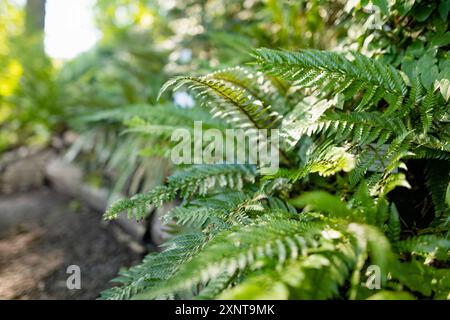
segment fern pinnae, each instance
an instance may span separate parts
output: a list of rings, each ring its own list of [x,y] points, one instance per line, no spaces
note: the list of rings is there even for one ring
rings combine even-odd
[[[297,246],[305,245],[314,245],[315,241],[312,236],[316,231],[309,229],[307,238],[299,242],[295,234],[302,230],[305,230],[305,225],[297,222],[284,221],[275,219],[263,223],[240,227],[233,232],[227,231],[216,236],[214,240],[201,251],[197,256],[193,258],[186,264],[181,266],[178,272],[170,279],[158,287],[148,290],[136,298],[150,298],[165,294],[168,292],[185,290],[198,283],[205,283],[216,277],[223,272],[227,272],[232,273],[239,270],[244,270],[250,265],[255,266],[254,259],[261,260],[262,266],[265,257],[272,257],[277,256],[280,262],[284,260],[284,251],[289,244],[284,242],[278,242],[283,239],[292,238]],[[280,249],[280,244],[284,249]]]
[[[150,287],[156,286],[159,282],[164,281],[172,275],[182,263],[190,259],[205,243],[208,239],[201,233],[195,233],[191,234],[181,235],[174,238],[165,245],[166,249],[160,253],[152,253],[147,255],[141,263],[129,269],[119,273],[119,277],[113,280],[121,285],[102,292],[101,298],[111,300],[120,300],[129,299]]]
[[[326,72],[331,79],[341,82],[356,80],[369,84],[370,86],[383,87],[387,91],[400,95],[404,94],[406,87],[397,71],[370,59],[360,54],[353,53],[355,60],[352,62],[338,53],[315,50],[304,50],[297,52],[288,52],[263,48],[256,50],[255,55],[256,61],[264,71],[279,76],[288,78],[288,80],[296,80],[297,74],[293,74],[285,71],[289,67],[290,70],[316,70],[320,72]]]
[[[420,109],[420,115],[422,127],[422,130],[423,134],[427,134],[432,124],[433,110],[435,106],[436,102],[436,97],[433,92],[432,90],[429,90],[426,95],[419,107]]]
[[[253,166],[220,164],[222,165],[195,165],[189,168],[177,172],[168,178],[167,184],[163,186],[159,186],[147,193],[138,194],[129,199],[121,199],[112,204],[103,217],[109,220],[116,219],[121,212],[128,210],[130,216],[134,216],[138,220],[144,218],[147,211],[151,206],[159,207],[165,202],[173,200],[179,194],[185,198],[189,198],[194,194],[198,193],[202,195],[207,193],[215,187],[219,186],[223,187],[227,186],[236,187],[243,186],[244,182],[254,182],[256,177],[256,173]]]
[[[236,87],[220,79],[215,79],[213,75],[209,75],[201,77],[178,77],[168,83],[164,88],[165,90],[171,86],[176,86],[176,88],[186,85],[192,90],[197,92],[197,96],[203,100],[207,98],[215,102],[214,108],[210,108],[210,101],[204,103],[204,106],[209,108],[215,116],[222,117],[228,121],[243,128],[251,127],[256,129],[276,127],[281,117],[274,111],[270,110],[270,106],[264,105],[261,100],[254,97],[245,89]]]

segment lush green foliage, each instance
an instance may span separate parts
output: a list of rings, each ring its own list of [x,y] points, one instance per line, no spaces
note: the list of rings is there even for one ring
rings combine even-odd
[[[0,150],[24,144],[49,141],[50,134],[70,128],[80,134],[66,156],[83,164],[88,171],[99,172],[109,180],[113,197],[121,192],[132,197],[115,202],[104,215],[106,220],[116,219],[124,211],[133,219],[146,219],[149,213],[169,202],[177,205],[162,218],[174,234],[159,253],[150,253],[140,264],[120,273],[116,286],[102,293],[104,299],[154,299],[158,298],[233,299],[449,299],[450,285],[449,253],[450,247],[450,74],[448,16],[450,8],[449,0],[358,0],[354,1],[204,0],[173,1],[157,0],[97,0],[97,23],[104,36],[96,48],[55,69],[43,52],[41,35],[23,35],[23,13],[5,0],[0,5]],[[274,175],[263,175],[257,166],[228,164],[179,166],[173,174],[169,161],[172,131],[181,128],[192,130],[194,121],[202,121],[204,129],[278,129],[280,133],[280,170]],[[380,269],[381,289],[370,289],[369,272],[374,265]]]
[[[190,128],[192,120],[202,120],[205,126],[222,128],[228,124],[211,118],[207,110],[196,107],[187,113],[180,106],[176,98],[165,95],[160,99],[161,105],[156,105],[157,93],[164,82],[175,75],[184,74],[194,70],[209,71],[214,68],[231,66],[252,61],[248,53],[253,46],[281,46],[287,48],[294,48],[299,45],[327,48],[338,35],[334,28],[325,28],[325,24],[333,24],[337,15],[320,10],[326,2],[297,3],[273,1],[227,1],[226,6],[221,0],[195,1],[177,1],[171,4],[165,1],[134,0],[97,1],[98,25],[104,36],[97,48],[65,64],[58,76],[58,85],[64,98],[64,110],[70,127],[80,133],[80,138],[69,152],[68,159],[77,161],[96,177],[100,171],[107,177],[101,182],[112,186],[111,196],[121,193],[129,195],[146,190],[163,181],[164,175],[171,168],[161,159],[170,152],[169,137],[175,126]],[[342,4],[337,3],[330,6],[335,10],[341,10]],[[312,32],[305,35],[305,28]],[[135,135],[136,131],[145,135]]]
[[[102,297],[108,299],[198,298],[251,299],[376,299],[449,298],[450,286],[449,252],[450,248],[450,157],[448,49],[448,2],[393,1],[357,1],[346,6],[342,26],[351,24],[362,30],[356,39],[350,35],[342,40],[338,49],[333,51],[256,49],[252,54],[255,68],[240,67],[228,68],[202,76],[180,76],[168,81],[162,88],[161,95],[171,87],[186,87],[196,94],[204,109],[225,122],[212,122],[211,126],[222,129],[226,126],[237,128],[279,129],[281,133],[282,169],[273,176],[262,176],[257,168],[233,165],[199,165],[181,169],[152,191],[116,202],[105,214],[106,219],[113,219],[124,210],[140,220],[151,208],[179,198],[182,203],[163,218],[166,223],[185,227],[182,232],[169,241],[162,252],[149,254],[141,264],[121,273],[116,280],[120,285],[104,292]],[[167,129],[174,125],[169,106],[158,119],[141,115],[130,124],[132,129],[168,141]],[[370,290],[366,284],[366,272],[371,265],[377,265],[381,273],[381,290]],[[431,199],[434,206],[425,204]]]
[[[57,126],[60,120],[61,111],[57,87],[54,81],[55,71],[51,62],[45,55],[43,50],[43,35],[38,32],[34,34],[25,34],[24,29],[24,12],[9,1],[5,0],[0,3],[0,133],[0,151],[23,145],[48,143],[52,130],[57,130]]]

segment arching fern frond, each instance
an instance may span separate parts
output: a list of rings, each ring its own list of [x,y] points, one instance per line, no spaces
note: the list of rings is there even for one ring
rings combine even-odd
[[[401,105],[408,91],[406,84],[398,70],[357,53],[352,54],[353,60],[349,60],[345,55],[333,52],[314,50],[303,50],[296,52],[281,51],[262,48],[255,51],[254,55],[257,63],[263,72],[293,81],[298,85],[304,87],[315,87],[324,86],[328,92],[332,90],[334,94],[343,93],[346,100],[353,98],[357,92],[363,92],[361,103],[355,109],[362,111],[377,104],[381,97],[395,105]]]
[[[248,297],[255,299],[316,299],[320,300],[333,298],[339,294],[339,290],[343,285],[348,277],[355,262],[355,256],[352,250],[345,246],[331,250],[322,252],[303,257],[298,260],[289,262],[284,266],[278,270],[265,272],[263,275],[258,275],[246,278],[243,282],[221,294],[218,299],[242,299]]]
[[[164,202],[172,200],[178,195],[184,198],[188,198],[195,194],[204,195],[210,190],[216,187],[225,187],[241,189],[246,182],[254,182],[256,176],[256,172],[252,166],[238,165],[197,165],[177,172],[169,177],[166,185],[157,187],[153,190],[147,193],[138,194],[129,199],[121,199],[112,204],[103,217],[108,220],[115,219],[122,212],[127,210],[129,215],[141,219],[146,216],[147,210],[150,206],[160,207]]]
[[[292,220],[279,219],[267,217],[265,221],[246,226],[242,226],[230,231],[224,231],[216,236],[202,251],[188,262],[180,267],[177,273],[160,285],[140,294],[135,298],[154,298],[172,292],[178,292],[189,289],[194,285],[200,283],[206,283],[224,272],[232,273],[238,271],[243,271],[250,267],[254,268],[257,266],[262,267],[267,263],[283,263],[289,259],[294,259],[307,253],[308,248],[316,248],[319,244],[315,237],[320,229],[315,228],[311,225]]]
[[[240,67],[234,67],[216,71],[208,75],[218,80],[222,80],[230,84],[246,90],[254,97],[259,100],[262,101],[265,106],[270,106],[279,113],[284,113],[290,109],[289,102],[286,97],[286,93],[280,88],[279,83],[274,83],[275,78],[271,78],[261,72],[256,72],[246,68]]]
[[[265,105],[263,101],[252,95],[250,91],[242,87],[234,85],[227,81],[215,78],[215,73],[209,75],[198,77],[178,77],[171,80],[161,89],[161,93],[173,85],[176,89],[182,86],[186,86],[191,90],[197,93],[197,97],[201,98],[204,107],[208,109],[214,117],[219,117],[223,118],[238,128],[247,129],[264,129],[274,128],[278,126],[281,116],[269,105]]]
[[[120,285],[102,292],[101,299],[116,300],[120,300],[129,299],[133,296],[169,278],[178,268],[182,263],[190,259],[204,244],[207,239],[200,233],[181,235],[174,238],[166,244],[166,249],[160,253],[152,253],[146,256],[141,263],[127,270],[119,272],[119,277],[112,280]]]

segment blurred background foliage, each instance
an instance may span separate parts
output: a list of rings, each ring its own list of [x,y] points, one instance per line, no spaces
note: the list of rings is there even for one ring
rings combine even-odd
[[[6,150],[22,145],[51,143],[51,137],[70,130],[77,132],[79,136],[67,155],[68,159],[85,163],[87,171],[107,173],[107,180],[114,181],[113,192],[135,193],[141,188],[148,188],[160,182],[166,174],[166,164],[160,159],[168,149],[164,147],[168,140],[123,133],[130,125],[139,126],[139,118],[143,121],[154,119],[156,112],[145,110],[157,107],[157,94],[162,84],[171,77],[197,70],[200,74],[216,68],[251,62],[251,50],[259,46],[282,47],[290,50],[302,47],[331,48],[346,31],[334,26],[344,3],[324,1],[284,1],[234,0],[225,2],[213,0],[196,1],[136,0],[97,0],[94,7],[95,20],[102,37],[95,47],[68,61],[59,61],[46,57],[42,45],[42,29],[37,25],[34,32],[25,32],[26,17],[36,14],[7,0],[2,0],[2,14],[7,16],[1,34],[6,67],[2,67],[1,122],[1,149]],[[182,107],[192,107],[195,101],[188,95],[183,93],[173,97],[163,97],[160,102],[173,110],[174,114],[183,115]],[[192,117],[202,117],[203,112],[200,108]],[[163,163],[161,170],[154,170],[158,163]],[[174,119],[178,124],[183,121]]]
[[[421,75],[423,81],[431,86],[436,79],[449,78],[448,51],[438,49],[448,47],[447,19],[450,1],[330,0],[297,1],[281,0],[96,0],[94,8],[95,23],[102,35],[95,47],[68,61],[59,61],[46,56],[43,46],[43,0],[30,0],[21,6],[10,0],[0,0],[0,150],[8,150],[24,145],[48,145],[54,136],[61,136],[69,130],[77,133],[77,139],[67,156],[69,160],[77,159],[86,164],[88,170],[107,172],[115,183],[114,190],[129,193],[158,184],[169,169],[165,163],[160,171],[148,162],[166,163],[160,159],[167,153],[167,139],[133,134],[143,123],[147,125],[158,116],[162,117],[157,108],[163,105],[173,113],[172,123],[183,123],[184,109],[195,104],[191,97],[183,92],[157,100],[157,94],[162,84],[172,76],[195,72],[199,74],[229,66],[244,65],[252,61],[251,52],[256,47],[281,48],[291,50],[310,48],[359,51],[371,57],[379,56],[411,75],[414,65],[419,64],[432,72]],[[203,110],[197,110],[194,117],[201,117]],[[399,38],[404,44],[398,45]]]
[[[43,44],[43,22],[38,20],[33,21],[33,16],[39,16],[39,8],[27,7],[23,9],[7,1],[1,1],[0,6],[0,114],[0,150],[10,149],[21,145],[36,144],[44,144],[49,140],[52,130],[57,130],[58,117],[62,114],[62,109],[58,102],[58,87],[55,81],[56,71],[51,61],[45,54]]]

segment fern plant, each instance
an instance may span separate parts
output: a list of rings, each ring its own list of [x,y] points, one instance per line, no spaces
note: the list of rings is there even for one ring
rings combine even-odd
[[[448,93],[438,80],[432,87],[424,82],[420,69],[407,74],[396,66],[357,52],[308,50],[285,51],[262,48],[253,52],[254,68],[239,67],[222,70],[203,76],[181,76],[168,81],[162,88],[160,95],[170,88],[185,87],[195,93],[203,108],[232,127],[242,129],[279,129],[281,133],[280,155],[282,168],[275,174],[263,175],[257,167],[246,165],[197,165],[181,168],[162,185],[150,191],[114,203],[105,214],[105,219],[113,219],[125,211],[140,220],[153,208],[175,199],[179,204],[163,218],[165,223],[179,228],[179,233],[169,241],[160,253],[151,253],[139,265],[122,272],[115,280],[119,285],[102,293],[103,299],[179,299],[410,299],[419,298],[448,299],[450,291],[449,251],[450,247],[450,211],[449,188],[450,175],[449,112]],[[418,161],[424,164],[425,184],[432,196],[422,194],[424,203],[431,198],[434,207],[422,207],[430,221],[419,227],[410,224],[412,213],[407,210],[398,194],[399,190],[413,193],[420,178],[410,175],[408,168]],[[369,282],[372,269],[379,278],[379,286]],[[154,135],[163,131],[144,123]]]

